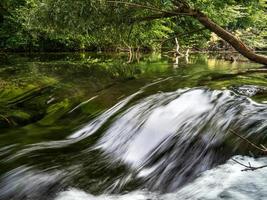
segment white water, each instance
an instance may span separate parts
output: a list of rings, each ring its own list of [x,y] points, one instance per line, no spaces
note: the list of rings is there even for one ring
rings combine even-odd
[[[40,150],[50,149],[49,153],[57,149],[71,145],[79,145],[80,140],[84,142],[83,152],[79,151],[72,157],[66,157],[66,161],[72,164],[60,168],[56,164],[51,162],[51,168],[40,168],[33,166],[21,166],[5,173],[0,179],[0,200],[26,200],[47,200],[51,198],[55,200],[143,200],[182,200],[186,199],[207,200],[223,199],[244,200],[248,199],[265,200],[267,196],[266,186],[267,180],[267,168],[255,171],[241,172],[242,166],[228,159],[233,155],[250,150],[238,137],[231,135],[229,130],[235,129],[247,137],[251,136],[266,145],[265,135],[267,128],[267,105],[257,103],[246,97],[238,95],[228,90],[221,91],[202,88],[196,88],[164,93],[158,93],[136,101],[131,100],[143,92],[140,91],[126,98],[65,139],[66,140],[46,142],[33,145],[13,155],[13,159],[23,156],[38,156]],[[254,166],[260,166],[267,163],[267,158],[255,159],[248,157],[235,157],[241,162],[245,164],[249,162]],[[99,137],[92,146],[88,145],[87,140],[92,136]],[[94,186],[102,194],[96,197],[89,192]],[[73,183],[74,178],[83,180],[82,185]],[[102,126],[106,125],[101,134],[95,134]],[[121,163],[126,169],[115,168]],[[110,195],[117,191],[120,195]],[[134,187],[127,188],[134,182]],[[98,175],[90,177],[91,173]],[[225,163],[218,167],[218,163]],[[96,152],[99,156],[93,157]],[[88,168],[87,164],[94,166]],[[148,190],[140,190],[144,187]],[[160,191],[165,194],[156,193]],[[79,153],[82,157],[77,157]]]
[[[233,154],[226,151],[234,151],[239,148],[240,142],[235,135],[234,142],[226,142],[231,135],[229,130],[233,129],[245,135],[260,134],[265,132],[267,119],[266,112],[266,106],[258,104],[244,97],[236,95],[230,91],[209,90],[201,88],[186,90],[180,90],[168,93],[158,93],[142,100],[119,115],[107,129],[105,133],[101,138],[95,148],[100,149],[111,158],[111,162],[123,162],[136,171],[138,177],[141,177],[146,183],[146,187],[152,190],[167,192],[172,192],[185,183],[194,179],[200,173],[213,167],[218,163],[224,162]],[[123,186],[127,180],[123,181]]]
[[[116,121],[101,140],[98,147],[104,149],[108,152],[115,152],[117,157],[134,166],[139,167],[142,161],[146,159],[153,150],[157,148],[162,142],[176,133],[186,122],[197,121],[200,116],[211,110],[213,106],[210,102],[210,97],[202,90],[195,90],[182,94],[179,98],[175,99],[166,105],[161,105],[156,107],[152,107],[155,98],[160,98],[164,101],[172,99],[181,93],[184,90],[181,90],[176,93],[162,94],[158,94],[146,99],[126,112],[126,114],[116,120]],[[188,139],[186,134],[184,137]]]
[[[108,195],[94,196],[76,188],[71,188],[58,194],[55,200],[151,200],[186,200],[184,199],[193,200],[217,200],[221,199],[242,200],[267,200],[267,189],[266,185],[267,181],[267,168],[260,169],[255,171],[240,171],[245,168],[231,160],[228,161],[228,162],[215,168],[202,173],[196,180],[175,192],[166,194],[161,194],[144,191],[136,191],[122,195]],[[267,158],[255,159],[247,157],[236,156],[233,158],[245,164],[249,162],[254,166],[267,165]]]

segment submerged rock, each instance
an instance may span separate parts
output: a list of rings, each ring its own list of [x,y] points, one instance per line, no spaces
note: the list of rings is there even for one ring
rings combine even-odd
[[[238,94],[250,97],[257,95],[259,95],[266,94],[267,96],[267,87],[262,86],[248,85],[244,85],[240,86],[233,86],[229,88]]]

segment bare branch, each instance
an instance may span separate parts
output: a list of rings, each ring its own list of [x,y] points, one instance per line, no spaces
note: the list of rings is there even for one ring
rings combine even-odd
[[[183,12],[183,9],[178,9],[170,11],[166,10],[164,10],[154,7],[141,4],[126,2],[122,1],[118,1],[110,0],[111,1],[107,1],[107,3],[120,4],[122,4],[133,7],[147,9],[157,12],[161,13],[159,14],[157,14],[148,16],[133,18],[132,21],[135,22],[149,21],[159,19],[174,17],[181,16],[191,16],[194,14],[190,12]]]
[[[250,141],[244,137],[236,133],[235,131],[231,130],[229,131],[243,140],[247,143],[249,144],[253,147],[257,149],[266,154],[267,152],[267,148],[263,145],[262,144],[259,146],[256,144]]]
[[[246,167],[240,171],[254,171],[259,169],[266,168],[267,166],[267,165],[263,165],[258,167],[252,166],[251,165],[249,161],[248,165],[246,165],[234,159],[230,159],[232,160],[238,164],[244,167]]]
[[[236,133],[235,131],[231,130],[229,131],[243,140],[251,146],[258,150],[259,150],[264,153],[266,154],[267,152],[267,148],[263,145],[262,144],[259,146],[256,144],[250,141],[246,138]],[[234,159],[232,159],[232,160],[240,165],[243,165],[241,166],[246,167],[241,171],[254,171],[259,169],[266,168],[267,166],[267,165],[263,165],[258,167],[252,166],[249,162],[248,165],[242,163]]]

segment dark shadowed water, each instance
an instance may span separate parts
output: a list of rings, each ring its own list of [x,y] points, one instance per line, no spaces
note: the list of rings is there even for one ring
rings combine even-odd
[[[233,133],[237,133],[257,144],[267,145],[267,72],[255,70],[261,66],[251,63],[232,63],[220,60],[204,55],[191,55],[188,60],[180,57],[178,66],[170,59],[157,54],[145,55],[129,64],[126,54],[55,54],[13,55],[7,53],[0,56],[0,200],[74,200],[129,199],[133,200],[164,199],[257,199],[262,200],[267,198],[267,168],[246,172],[241,171],[244,167],[232,160],[232,157],[242,163],[257,166],[267,164],[267,159],[257,150]]]

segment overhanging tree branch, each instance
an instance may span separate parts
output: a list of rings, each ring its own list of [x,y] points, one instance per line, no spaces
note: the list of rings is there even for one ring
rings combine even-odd
[[[137,22],[135,23],[139,22],[150,21],[160,19],[175,17],[180,16],[190,16],[189,14],[185,13],[162,13],[160,14],[151,15],[147,16],[134,18],[133,17],[131,21],[133,22]]]
[[[108,0],[107,3],[120,4],[126,5],[131,7],[140,8],[146,9],[162,13],[165,13],[172,14],[170,13],[174,14],[178,14],[172,11],[163,10],[152,6],[149,6],[141,4],[133,3],[129,2],[119,1]]]
[[[259,55],[257,54],[245,45],[242,41],[226,30],[211,20],[210,18],[200,11],[195,10],[195,14],[192,16],[201,23],[205,27],[213,32],[221,38],[227,42],[236,50],[245,57],[252,61],[262,64],[266,66],[267,66],[267,57],[263,55]]]
[[[118,3],[132,6],[147,9],[151,9],[158,12],[171,14],[170,15],[166,15],[150,16],[146,17],[148,21],[149,20],[158,19],[162,18],[178,16],[181,14],[191,16],[197,20],[199,22],[206,28],[218,35],[221,38],[227,42],[236,50],[245,57],[252,61],[262,64],[266,66],[267,66],[267,57],[263,55],[259,55],[254,52],[249,48],[240,40],[232,34],[220,26],[210,19],[210,18],[200,11],[192,8],[190,6],[187,2],[183,0],[179,0],[175,1],[173,0],[174,7],[177,8],[172,11],[166,11],[156,8],[140,4],[126,2],[120,1],[109,1],[107,2],[114,3]]]

